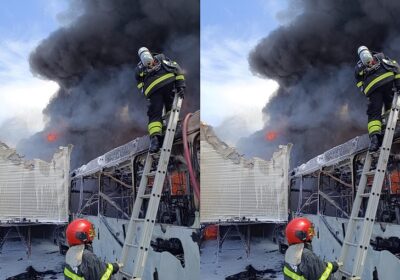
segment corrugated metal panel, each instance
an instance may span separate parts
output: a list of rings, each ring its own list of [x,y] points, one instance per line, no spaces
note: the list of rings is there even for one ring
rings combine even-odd
[[[288,197],[288,180],[289,158],[291,144],[284,146],[280,146],[279,150],[275,152],[271,160],[267,161],[257,158],[246,160],[233,149],[218,139],[209,127],[201,125],[201,199],[200,216],[201,222],[208,223],[221,222],[244,221],[280,222],[287,221]]]
[[[36,159],[32,161],[24,161],[14,150],[9,148],[4,144],[0,142],[0,221],[13,223],[20,222],[57,223],[68,222],[68,181],[70,165],[70,157],[72,146],[62,147],[55,153],[51,162],[47,162]]]

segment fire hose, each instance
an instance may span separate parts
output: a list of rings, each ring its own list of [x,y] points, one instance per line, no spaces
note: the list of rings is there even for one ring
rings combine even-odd
[[[192,114],[190,113],[186,115],[184,119],[182,132],[184,151],[184,156],[188,167],[190,180],[193,186],[194,194],[198,201],[200,201],[200,189],[194,173],[192,164],[191,160],[191,156],[189,148],[189,146],[187,138],[187,130],[188,122]]]

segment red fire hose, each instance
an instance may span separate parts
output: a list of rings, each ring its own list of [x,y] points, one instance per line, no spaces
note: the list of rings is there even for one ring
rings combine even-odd
[[[188,121],[192,115],[191,113],[190,113],[186,115],[184,119],[182,132],[184,151],[184,156],[188,167],[190,179],[193,186],[194,193],[199,202],[200,200],[200,189],[194,173],[192,164],[191,160],[191,156],[187,139],[187,131]]]

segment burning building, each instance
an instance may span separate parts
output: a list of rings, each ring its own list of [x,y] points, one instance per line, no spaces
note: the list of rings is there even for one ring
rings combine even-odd
[[[159,206],[154,230],[151,241],[148,260],[144,272],[143,279],[198,279],[200,268],[200,253],[198,243],[200,239],[199,200],[197,186],[199,178],[200,131],[199,126],[200,115],[198,110],[188,119],[187,126],[183,124],[178,127],[168,166],[166,178]],[[147,155],[149,143],[148,136],[137,138],[94,159],[72,171],[70,187],[70,212],[75,217],[83,217],[91,221],[95,226],[97,235],[93,243],[94,252],[103,259],[110,262],[120,261],[122,247],[127,234],[129,221],[137,195]],[[184,132],[187,136],[189,155],[185,153],[183,138]],[[137,238],[142,228],[143,222],[136,227],[134,242],[138,242]],[[151,191],[154,175],[149,180],[147,191]],[[128,253],[134,256],[138,248],[131,248]],[[187,160],[193,163],[191,172]],[[124,267],[130,267],[134,263],[128,262]],[[146,208],[142,207],[143,217]],[[191,173],[196,178],[191,178]]]
[[[280,14],[280,19],[290,19],[290,21],[283,21],[281,25],[258,43],[249,56],[250,68],[255,75],[275,80],[280,86],[276,94],[266,105],[263,111],[268,121],[262,130],[257,132],[248,139],[243,139],[238,145],[239,149],[249,155],[263,154],[271,155],[279,143],[294,143],[292,154],[292,164],[296,165],[309,159],[366,131],[366,99],[355,86],[354,67],[358,59],[357,48],[361,45],[367,45],[371,50],[382,51],[391,58],[398,60],[400,56],[399,40],[400,34],[397,26],[400,20],[397,15],[400,11],[399,1],[374,0],[342,1],[293,0],[288,2],[288,9]],[[279,131],[276,141],[266,145],[265,134],[269,131]],[[246,145],[250,141],[252,145]]]
[[[314,223],[319,234],[313,240],[313,250],[323,258],[331,260],[339,257],[343,242],[363,168],[369,142],[367,134],[354,138],[325,152],[294,169],[291,174],[289,189],[290,193],[290,209],[294,215],[304,215]],[[398,272],[400,265],[400,182],[399,178],[400,166],[399,156],[400,150],[400,131],[397,126],[394,142],[392,146],[379,203],[374,226],[366,259],[362,279],[393,279]],[[354,234],[356,241],[350,241],[356,243],[361,234],[362,220],[358,220]],[[365,197],[360,210],[360,215],[364,217],[368,203]],[[367,192],[371,190],[373,178],[369,178],[366,188]],[[351,262],[344,264],[345,271],[351,271]]]
[[[199,91],[200,63],[199,40],[199,1],[176,0],[167,2],[163,1],[108,1],[86,0],[70,2],[71,14],[76,15],[67,26],[58,29],[40,43],[30,56],[30,64],[32,72],[39,77],[57,82],[60,88],[54,95],[43,112],[46,118],[46,124],[44,130],[17,144],[17,149],[29,158],[35,157],[47,159],[58,146],[73,143],[75,152],[71,155],[71,165],[74,169],[91,159],[146,133],[147,111],[146,99],[138,94],[134,76],[134,69],[138,61],[137,50],[144,45],[157,54],[161,52],[180,63],[185,73],[187,89],[183,112],[191,112],[199,109]]]

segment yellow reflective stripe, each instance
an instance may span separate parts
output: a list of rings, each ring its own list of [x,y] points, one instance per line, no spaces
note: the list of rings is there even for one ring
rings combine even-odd
[[[64,269],[64,275],[72,279],[73,280],[85,280],[84,277],[81,277],[77,275],[74,272],[70,271],[66,266]]]
[[[144,83],[142,82],[143,83],[139,83],[137,86],[138,89],[141,89],[143,87]]]
[[[141,77],[143,77],[144,76],[144,72],[140,72],[139,75]]]
[[[284,274],[294,280],[305,280],[307,279],[302,276],[301,276],[290,270],[285,266],[283,270]]]
[[[395,80],[396,79],[400,78],[400,74],[396,74],[395,76]]]
[[[176,75],[176,80],[185,80],[184,75],[178,75],[177,77]]]
[[[328,279],[332,271],[333,267],[332,263],[330,262],[328,262],[327,265],[327,267],[324,272],[319,279],[320,280],[324,280]]]
[[[382,125],[381,121],[377,120],[373,120],[373,121],[368,122],[368,130],[369,134],[376,132],[380,132],[381,131],[381,127]]]
[[[169,73],[167,74],[166,74],[162,76],[154,81],[147,87],[145,91],[145,95],[147,95],[151,90],[151,89],[159,83],[169,78],[174,77],[174,74],[173,73]]]
[[[383,125],[382,124],[380,120],[374,120],[369,122],[368,123],[368,128],[369,128],[376,125],[379,126]]]
[[[357,83],[356,85],[359,89],[363,84],[363,81],[361,81]]]
[[[360,74],[360,76],[364,74],[363,70],[362,72],[361,70],[358,74],[359,76]]]
[[[392,72],[388,72],[386,73],[381,75],[376,78],[370,82],[366,88],[365,87],[364,93],[367,94],[370,89],[377,83],[384,79],[394,75],[394,73]]]
[[[109,280],[111,275],[113,271],[113,265],[109,263],[107,264],[107,268],[105,272],[101,278],[100,280]]]
[[[152,122],[148,124],[148,131],[150,135],[155,134],[153,133],[161,132],[162,130],[162,123],[158,121],[154,122]]]

